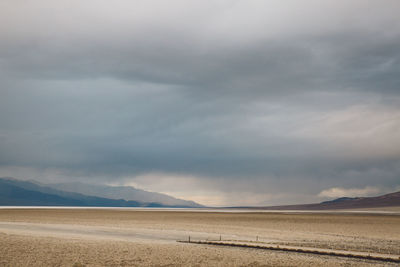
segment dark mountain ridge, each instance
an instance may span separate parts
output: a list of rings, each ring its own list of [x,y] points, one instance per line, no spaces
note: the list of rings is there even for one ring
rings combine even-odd
[[[336,203],[350,200],[359,199],[358,197],[354,198],[346,197],[342,197],[335,199],[322,202],[321,203],[321,204],[328,203]]]
[[[346,209],[374,208],[385,207],[389,207],[400,206],[400,191],[375,197],[358,197],[354,198],[344,197],[333,200],[323,202],[319,203],[309,204],[289,205],[275,206],[265,207],[261,207],[261,209],[270,210],[323,210]]]

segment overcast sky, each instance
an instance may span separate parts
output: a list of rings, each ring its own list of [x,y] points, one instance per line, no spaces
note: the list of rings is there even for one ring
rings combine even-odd
[[[172,0],[168,1],[42,0],[2,0],[0,4],[0,175],[46,182],[73,181],[119,185],[129,185],[148,190],[162,192],[208,205],[264,205],[319,201],[342,196],[361,196],[373,195],[400,190],[400,0],[367,1],[363,0],[341,1],[252,1],[224,0],[208,1]]]

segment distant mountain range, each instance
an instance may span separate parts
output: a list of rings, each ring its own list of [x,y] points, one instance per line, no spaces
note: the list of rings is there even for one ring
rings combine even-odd
[[[111,207],[203,207],[192,201],[181,200],[164,194],[149,192],[131,187],[118,186],[120,187],[92,185],[81,183],[49,184],[44,184],[34,181],[23,181],[10,178],[0,178],[0,205],[19,206],[88,206]]]
[[[321,203],[309,204],[291,205],[277,206],[263,207],[260,209],[271,210],[323,210],[346,209],[374,208],[400,206],[400,191],[375,197],[358,197],[354,198],[344,197],[333,200],[322,202]]]
[[[45,184],[34,181],[24,181],[11,178],[0,178],[0,206],[70,206],[115,207],[169,207],[198,208],[203,206],[192,201],[188,201],[172,197],[165,194],[145,191],[128,186],[116,186],[94,185],[82,183],[71,183]],[[376,197],[354,197],[356,198],[345,197],[313,204],[287,205],[263,207],[243,207],[241,208],[275,210],[330,210],[372,208],[400,206],[400,191]]]

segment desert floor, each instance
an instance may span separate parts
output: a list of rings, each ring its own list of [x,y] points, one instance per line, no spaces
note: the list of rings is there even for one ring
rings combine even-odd
[[[216,239],[256,241],[274,244],[373,252],[392,254],[400,254],[400,214],[336,213],[248,212],[201,212],[123,209],[30,209],[0,209],[0,266],[369,266],[399,266],[395,263],[299,253],[253,249],[177,243],[176,240],[187,240],[189,236],[194,240]]]

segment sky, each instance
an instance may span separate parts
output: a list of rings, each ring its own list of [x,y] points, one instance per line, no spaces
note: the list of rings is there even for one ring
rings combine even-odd
[[[214,206],[253,205],[269,205],[316,202],[343,196],[372,196],[400,190],[400,2],[396,0],[368,1],[295,0],[291,1],[222,0],[208,1],[178,0],[163,1],[47,0],[2,0],[0,4],[0,176],[51,182],[78,181],[97,184],[128,185],[147,190],[160,192]]]

